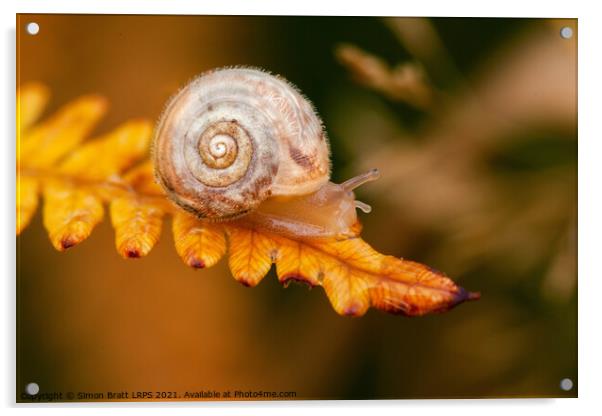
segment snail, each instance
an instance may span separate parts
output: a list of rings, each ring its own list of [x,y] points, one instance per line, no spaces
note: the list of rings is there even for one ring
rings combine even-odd
[[[356,235],[357,207],[368,214],[370,206],[355,199],[353,190],[363,184],[378,178],[378,170],[374,169],[340,184],[330,182],[330,146],[321,120],[311,103],[290,83],[281,77],[254,68],[225,68],[204,73],[180,90],[168,103],[158,123],[153,141],[152,157],[156,179],[171,201],[205,221],[238,221],[284,235],[299,237],[327,237],[348,238]]]

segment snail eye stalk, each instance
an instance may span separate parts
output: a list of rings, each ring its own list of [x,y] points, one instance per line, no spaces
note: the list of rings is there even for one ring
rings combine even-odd
[[[371,182],[377,180],[380,176],[380,172],[376,167],[367,172],[356,176],[342,183],[341,186],[343,188],[347,191],[352,191],[362,185],[366,183]]]

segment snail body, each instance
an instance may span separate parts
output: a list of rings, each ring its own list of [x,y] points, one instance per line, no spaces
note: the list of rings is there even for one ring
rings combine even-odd
[[[369,209],[366,205],[355,200],[352,189],[362,183],[375,178],[378,174],[373,171],[339,185],[329,182],[330,170],[330,152],[328,140],[321,121],[310,102],[293,86],[285,80],[256,69],[244,68],[232,68],[211,71],[193,80],[171,99],[159,121],[153,143],[153,160],[156,178],[173,202],[202,219],[210,221],[240,221],[282,234],[309,237],[352,235],[351,228],[357,221],[355,208]]]

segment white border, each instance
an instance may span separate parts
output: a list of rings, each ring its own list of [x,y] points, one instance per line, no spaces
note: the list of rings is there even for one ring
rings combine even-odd
[[[455,415],[505,415],[524,412],[566,416],[569,411],[575,414],[591,414],[594,409],[601,409],[598,392],[602,371],[600,357],[602,352],[599,297],[602,292],[602,276],[599,260],[601,249],[597,239],[602,233],[601,165],[602,139],[600,124],[602,119],[601,58],[602,22],[595,9],[596,2],[592,0],[580,1],[576,0],[531,2],[510,0],[494,2],[460,0],[448,1],[397,1],[392,0],[344,1],[305,0],[292,3],[278,0],[251,1],[247,0],[221,0],[217,2],[193,2],[189,0],[103,0],[56,0],[50,1],[22,0],[15,4],[2,0],[0,17],[3,27],[0,83],[3,93],[0,111],[4,163],[2,170],[2,237],[0,251],[0,262],[4,267],[1,309],[3,314],[0,331],[4,341],[0,343],[3,373],[0,379],[1,404],[9,407],[8,412],[30,413],[37,409],[50,414],[80,414],[83,409],[97,414],[106,412],[155,414],[175,411],[196,414],[200,412],[252,414],[305,414],[309,412],[327,414],[339,409],[350,415],[364,415],[370,411],[438,414]],[[223,14],[362,15],[529,17],[579,17],[579,23],[579,257],[579,399],[547,400],[471,400],[344,402],[238,403],[184,403],[176,406],[160,404],[146,405],[141,410],[137,404],[101,405],[86,405],[76,404],[65,407],[44,406],[40,408],[13,405],[15,370],[14,358],[15,302],[14,196],[15,44],[15,12],[28,13],[102,13],[137,14]]]
[[[18,11],[24,13],[107,13],[132,14],[231,14],[246,15],[250,14],[271,15],[334,15],[347,16],[362,15],[385,16],[482,16],[509,17],[576,17],[580,9],[578,1],[564,1],[552,0],[534,4],[521,0],[507,0],[503,2],[488,3],[485,7],[483,2],[462,0],[449,1],[441,0],[402,1],[380,0],[361,1],[345,0],[326,1],[322,0],[308,0],[289,2],[278,0],[262,0],[258,1],[240,0],[228,0],[212,2],[192,2],[188,0],[155,1],[143,0],[129,0],[125,1],[111,0],[89,0],[85,1],[57,0],[51,2],[30,0],[20,0]]]

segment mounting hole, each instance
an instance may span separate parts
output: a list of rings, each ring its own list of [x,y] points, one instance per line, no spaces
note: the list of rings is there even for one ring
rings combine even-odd
[[[560,31],[560,36],[564,39],[568,39],[572,38],[573,35],[573,31],[571,27],[565,26],[566,27],[562,27]]]
[[[569,378],[565,378],[561,380],[560,384],[560,388],[565,391],[569,391],[572,390],[573,386],[573,381]]]
[[[40,389],[38,384],[34,382],[27,384],[25,388],[25,392],[29,395],[34,396],[38,394]]]
[[[39,32],[40,28],[38,23],[34,22],[31,22],[26,25],[26,32],[30,35],[37,35]]]

